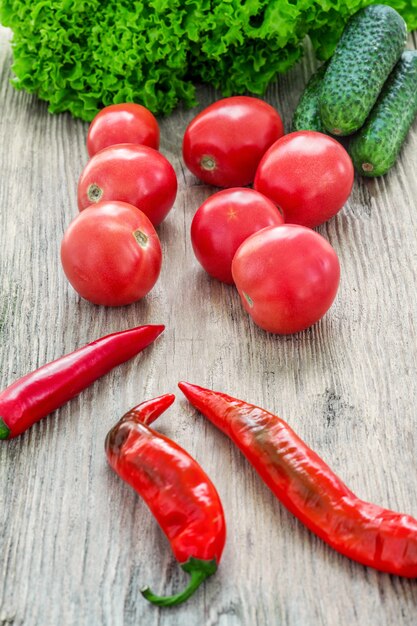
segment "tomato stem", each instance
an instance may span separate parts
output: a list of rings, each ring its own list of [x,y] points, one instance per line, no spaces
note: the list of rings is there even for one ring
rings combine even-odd
[[[96,184],[97,183],[94,183],[90,184],[87,190],[87,194],[88,198],[90,201],[95,203],[99,202],[103,195],[103,189]]]
[[[243,294],[248,303],[251,308],[255,305],[254,304],[252,299],[247,293],[243,292]]]
[[[149,238],[144,232],[139,229],[133,231],[132,234],[136,241],[142,248],[146,248],[147,247]]]
[[[217,168],[216,167],[216,161],[213,156],[208,155],[204,155],[201,159],[200,164],[202,168],[203,169],[207,171],[212,171]]]

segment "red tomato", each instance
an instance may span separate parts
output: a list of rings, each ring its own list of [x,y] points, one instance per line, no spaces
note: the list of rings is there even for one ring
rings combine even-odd
[[[64,271],[70,283],[82,297],[96,304],[116,306],[129,304],[143,297],[152,289],[159,275],[162,261],[162,254],[160,242],[157,233],[146,215],[135,207],[123,202],[101,202],[95,206],[86,209],[73,220],[65,232],[61,247],[61,258]]]
[[[119,144],[104,149],[95,155],[87,164],[80,177],[78,185],[78,207],[82,210],[94,203],[101,201],[122,201],[134,205],[145,213],[155,227],[164,219],[174,203],[177,190],[177,179],[174,169],[165,157],[157,151],[146,146],[131,144]]]
[[[187,127],[183,141],[183,156],[185,164],[193,174],[206,183],[221,187],[245,186],[252,182],[260,159],[271,144],[284,134],[283,126],[279,113],[271,106],[261,99],[245,96],[236,96],[222,99],[210,105],[196,116]]]
[[[240,244],[250,235],[259,230],[268,226],[277,226],[284,222],[283,218],[273,203],[264,196],[251,189],[245,188],[232,188],[215,193],[204,202],[196,212],[191,225],[191,240],[196,257],[204,269],[213,277],[229,284],[233,284],[231,269],[232,259]]]
[[[155,117],[148,109],[141,105],[133,103],[124,103],[107,106],[98,113],[90,124],[87,137],[87,148],[89,156],[91,157],[102,149],[111,145],[123,143],[129,143],[146,145],[155,149],[159,149],[159,141],[160,133],[158,123]]]
[[[286,135],[271,146],[262,159],[257,170],[253,187],[274,201],[283,212],[286,223],[291,223],[314,227],[328,220],[340,210],[347,200],[351,192],[354,178],[354,169],[349,155],[340,143],[331,137],[315,131],[299,131]]]
[[[254,234],[244,241],[237,251],[232,264],[232,273],[244,307],[258,326],[272,333],[286,334],[298,332],[312,325],[324,315],[331,305],[336,295],[339,283],[340,269],[337,256],[331,245],[320,234],[306,227],[285,224],[278,227],[269,227]]]

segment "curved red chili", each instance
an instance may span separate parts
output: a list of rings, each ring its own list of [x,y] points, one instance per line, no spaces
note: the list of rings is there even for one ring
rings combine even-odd
[[[382,571],[411,578],[417,577],[417,520],[410,516],[392,511],[364,501],[351,492],[315,452],[310,449],[283,420],[265,410],[227,395],[182,382],[179,386],[191,404],[228,436],[240,449],[268,486],[284,505],[309,528],[337,551],[354,560]]]
[[[20,378],[0,393],[0,440],[14,437],[22,433],[32,425],[77,395],[96,380],[118,365],[128,360],[152,343],[164,329],[164,325],[146,325],[111,334],[90,343]]]
[[[169,540],[175,557],[184,571],[191,575],[190,583],[183,592],[169,597],[156,596],[147,587],[141,592],[152,603],[162,606],[176,605],[188,599],[205,579],[216,571],[225,543],[225,521],[221,501],[213,484],[198,463],[183,449],[173,441],[151,429],[149,425],[172,404],[175,398],[174,394],[166,394],[138,405],[123,416],[106,437],[105,448],[108,461],[113,470],[143,498]]]

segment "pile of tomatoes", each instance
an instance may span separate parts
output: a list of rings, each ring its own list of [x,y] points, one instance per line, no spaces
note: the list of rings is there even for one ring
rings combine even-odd
[[[144,107],[137,104],[120,104],[104,108],[91,123],[87,139],[87,147],[90,159],[80,176],[78,184],[78,205],[80,212],[65,232],[61,247],[61,258],[64,271],[71,284],[80,295],[93,303],[111,306],[127,305],[145,296],[153,287],[159,277],[162,261],[161,244],[155,228],[164,219],[174,203],[177,191],[177,179],[173,167],[159,151],[159,128],[156,118]]]
[[[224,189],[212,194],[197,210],[192,221],[191,240],[196,257],[205,270],[214,278],[237,287],[244,307],[258,325],[267,331],[283,334],[297,332],[317,322],[330,307],[337,293],[340,271],[337,255],[326,239],[312,229],[335,215],[347,201],[353,185],[353,167],[349,155],[337,140],[311,130],[285,134],[280,115],[272,106],[255,97],[237,96],[219,100],[198,114],[187,127],[183,139],[183,158],[187,167],[204,182]],[[113,306],[129,304],[141,298],[151,290],[159,276],[162,260],[161,246],[156,230],[175,202],[177,183],[175,172],[166,158],[159,151],[159,129],[157,121],[147,109],[137,104],[119,104],[103,108],[90,125],[86,144],[90,159],[80,177],[78,187],[78,204],[80,212],[67,229],[61,247],[62,264],[69,281],[80,295],[94,303]]]

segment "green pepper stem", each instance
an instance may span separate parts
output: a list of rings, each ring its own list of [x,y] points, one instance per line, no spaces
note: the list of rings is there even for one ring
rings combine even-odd
[[[164,597],[155,595],[148,587],[141,590],[142,595],[150,602],[159,606],[174,606],[184,602],[192,595],[205,579],[214,573],[217,569],[217,565],[215,561],[204,561],[197,559],[191,558],[186,563],[182,565],[182,568],[190,574],[191,578],[189,583],[185,590],[178,594]]]
[[[141,590],[142,595],[149,601],[154,604],[160,606],[175,606],[187,600],[195,591],[207,577],[206,573],[196,571],[191,574],[191,579],[188,585],[184,591],[175,595],[165,597],[156,595],[147,587]]]
[[[0,418],[0,440],[3,440],[8,439],[8,438],[10,434],[10,428],[7,426],[2,418]]]

